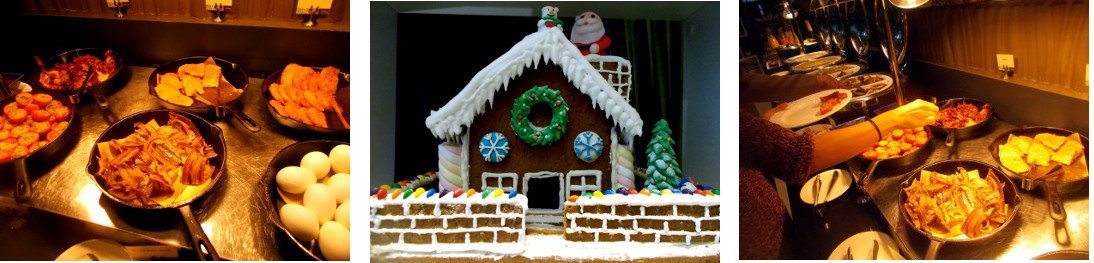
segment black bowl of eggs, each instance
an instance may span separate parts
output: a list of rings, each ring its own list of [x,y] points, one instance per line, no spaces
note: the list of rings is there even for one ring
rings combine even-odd
[[[344,142],[319,140],[298,142],[283,149],[273,158],[265,174],[266,194],[270,208],[269,218],[275,226],[288,236],[295,246],[315,260],[337,260],[342,261],[350,259],[350,191],[349,164],[350,146]]]

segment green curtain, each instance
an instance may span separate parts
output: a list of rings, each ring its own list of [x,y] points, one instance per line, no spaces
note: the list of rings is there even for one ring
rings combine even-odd
[[[630,102],[643,119],[643,135],[632,143],[635,155],[635,167],[646,167],[645,149],[649,141],[650,132],[659,120],[665,119],[673,133],[672,137],[676,142],[677,162],[684,163],[682,153],[679,148],[682,144],[681,122],[682,112],[682,89],[683,23],[679,21],[655,20],[638,20],[624,19],[623,24],[623,34],[624,40],[616,51],[618,55],[631,61],[633,70]]]

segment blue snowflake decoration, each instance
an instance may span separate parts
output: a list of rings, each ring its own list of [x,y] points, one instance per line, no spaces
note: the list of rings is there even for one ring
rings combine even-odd
[[[508,155],[509,145],[507,138],[502,134],[498,132],[491,132],[483,136],[483,137],[480,141],[479,149],[480,153],[487,162],[500,162]]]
[[[604,147],[601,137],[596,133],[589,131],[584,131],[575,138],[574,145],[574,149],[576,156],[586,162],[590,163],[596,160],[601,154]]]

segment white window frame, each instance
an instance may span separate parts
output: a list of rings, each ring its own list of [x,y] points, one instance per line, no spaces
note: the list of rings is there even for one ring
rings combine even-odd
[[[527,196],[527,192],[529,187],[529,181],[533,178],[545,178],[557,176],[559,182],[558,205],[557,209],[534,208],[528,207],[528,213],[543,214],[559,214],[563,213],[564,209],[565,193],[567,193],[564,186],[563,180],[565,177],[561,172],[553,172],[543,171],[541,172],[535,172],[525,173],[524,175],[521,194]]]
[[[499,188],[506,193],[515,191],[517,182],[517,173],[501,173],[483,172],[481,176],[482,180],[482,188],[484,192],[491,192]],[[489,187],[487,183],[491,178],[496,178],[499,187]],[[512,178],[513,186],[507,186],[503,185],[504,178]]]
[[[567,186],[565,191],[567,194],[576,191],[587,192],[600,191],[602,188],[601,183],[602,171],[598,170],[571,170],[566,175],[566,182]],[[581,185],[572,185],[571,182],[573,177],[580,177]],[[586,180],[593,177],[595,181],[591,184]]]

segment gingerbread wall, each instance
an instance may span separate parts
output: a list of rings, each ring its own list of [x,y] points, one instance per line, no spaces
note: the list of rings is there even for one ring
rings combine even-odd
[[[437,198],[425,200],[426,203],[413,203],[405,205],[397,202],[392,202],[387,205],[370,203],[370,236],[372,245],[400,244],[453,244],[476,243],[514,243],[523,242],[523,234],[525,230],[523,206],[516,203],[472,203],[478,196],[453,199],[450,194],[446,199],[458,200],[466,202],[446,203],[437,202]]]
[[[545,64],[541,60],[538,69],[526,68],[522,75],[510,81],[507,89],[501,90],[495,94],[492,106],[488,106],[485,112],[475,117],[469,130],[469,182],[471,189],[483,189],[481,176],[482,172],[507,173],[516,173],[518,177],[516,183],[518,192],[523,191],[523,177],[525,173],[547,171],[563,173],[563,179],[570,170],[601,170],[601,191],[611,188],[610,148],[612,144],[610,132],[614,124],[603,110],[594,108],[591,99],[567,80],[560,67],[553,63]],[[550,146],[533,147],[519,138],[512,127],[510,111],[513,107],[513,101],[530,88],[544,85],[558,91],[569,106],[569,122],[561,139]],[[510,145],[509,155],[502,161],[497,163],[486,162],[479,153],[479,141],[485,134],[496,131],[505,135]],[[584,131],[591,131],[596,133],[603,139],[604,149],[600,157],[592,163],[585,163],[574,154],[573,145],[576,136]],[[533,115],[537,110],[533,106]]]
[[[577,205],[568,202],[565,207],[564,240],[576,242],[618,242],[675,243],[695,244],[719,242],[720,220],[720,206],[670,204],[651,206],[639,204],[627,204]]]

